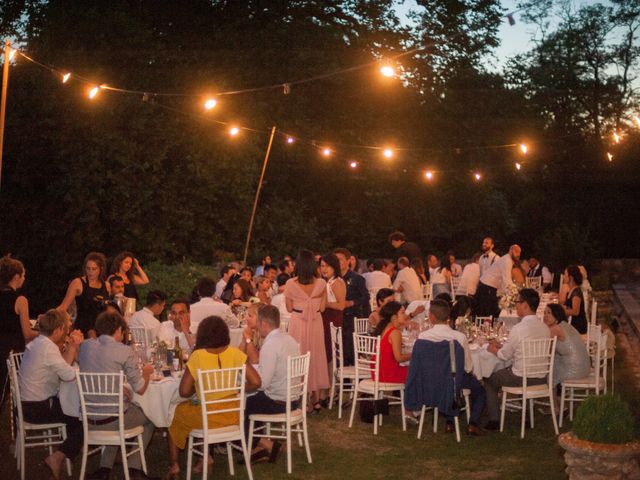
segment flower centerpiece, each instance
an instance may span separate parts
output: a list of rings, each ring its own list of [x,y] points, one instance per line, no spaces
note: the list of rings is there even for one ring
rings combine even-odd
[[[512,283],[505,290],[504,295],[500,298],[499,303],[499,307],[503,310],[515,310],[516,305],[516,301],[518,297],[519,293],[519,289],[516,285]]]

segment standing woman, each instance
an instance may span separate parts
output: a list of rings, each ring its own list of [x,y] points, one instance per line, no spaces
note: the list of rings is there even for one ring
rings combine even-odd
[[[18,292],[25,282],[25,270],[22,262],[8,256],[0,258],[0,327],[2,331],[0,338],[0,381],[4,387],[7,373],[6,360],[11,350],[15,352],[23,352],[27,343],[38,335],[38,332],[32,329],[29,319],[29,310],[28,301],[25,296]]]
[[[322,392],[328,390],[330,386],[326,358],[323,323],[321,313],[325,308],[327,298],[326,291],[326,282],[322,279],[314,277],[318,267],[312,251],[302,249],[299,253],[296,262],[297,276],[287,281],[284,292],[287,310],[292,314],[289,325],[289,334],[299,343],[301,354],[311,353],[308,382],[308,389],[313,407],[313,411],[319,412],[321,408]]]
[[[72,280],[62,302],[57,308],[65,313],[75,299],[77,312],[74,328],[81,330],[85,338],[97,338],[94,328],[96,316],[102,311],[103,305],[110,295],[109,284],[105,282],[106,260],[104,254],[97,252],[91,252],[84,258],[83,269],[84,275]]]
[[[428,278],[426,270],[425,272],[424,264],[421,258],[416,257],[411,260],[410,265],[414,270],[418,276],[421,286],[428,284]]]
[[[124,296],[130,298],[135,298],[137,303],[139,299],[136,285],[145,285],[149,283],[149,278],[140,266],[138,261],[131,252],[125,251],[116,256],[113,261],[111,268],[111,275],[118,275],[124,279],[125,287]]]
[[[322,277],[327,283],[326,287],[327,297],[326,307],[322,313],[322,317],[324,328],[324,339],[327,362],[332,362],[331,334],[330,325],[332,323],[337,327],[342,327],[343,323],[343,311],[345,307],[346,297],[346,285],[340,274],[340,265],[338,259],[334,253],[329,253],[321,257],[320,264],[320,270]]]
[[[566,298],[563,303],[564,310],[567,317],[572,316],[571,325],[581,334],[587,334],[587,322],[585,310],[585,304],[581,287],[583,280],[582,274],[576,265],[571,265],[566,268],[563,277],[563,281],[567,288],[568,293]]]
[[[432,295],[435,299],[440,293],[446,293],[451,294],[452,277],[450,255],[444,255],[441,260],[439,267],[435,269],[431,279],[432,281]]]

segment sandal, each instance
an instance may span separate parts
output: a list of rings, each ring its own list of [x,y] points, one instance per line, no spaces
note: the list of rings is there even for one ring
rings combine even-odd
[[[169,468],[165,476],[165,480],[180,480],[180,469],[178,465],[173,466]]]

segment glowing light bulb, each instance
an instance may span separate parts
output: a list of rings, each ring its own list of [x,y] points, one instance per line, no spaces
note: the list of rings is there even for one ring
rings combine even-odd
[[[286,140],[287,143],[290,144],[294,143],[295,139],[292,137],[288,136]]]
[[[232,127],[229,129],[229,133],[231,136],[235,136],[239,134],[240,130],[238,127]]]
[[[613,139],[616,144],[620,143],[621,139],[621,135],[617,134],[618,133],[614,131],[612,134]]]
[[[394,152],[392,149],[388,148],[386,149],[384,149],[383,153],[384,157],[388,158],[389,159],[393,158],[394,154]]]
[[[433,178],[433,172],[429,170],[428,169],[425,173],[425,176],[428,181],[431,181]]]
[[[526,144],[523,143],[519,145],[519,147],[521,152],[526,155],[528,152],[528,148]]]
[[[349,164],[350,168],[355,169],[358,167],[358,162],[354,161],[351,161]]]
[[[380,68],[380,73],[385,77],[389,78],[395,76],[395,71],[393,67],[387,65]]]
[[[67,83],[71,76],[71,73],[67,73],[62,76],[62,84]]]
[[[516,161],[515,166],[517,170],[521,170],[522,166],[518,161],[517,163]]]
[[[90,99],[94,99],[97,95],[99,91],[100,87],[98,86],[93,86],[89,91],[88,95]]]
[[[640,116],[636,115],[635,114],[634,119],[634,120],[637,125],[639,129],[640,127]]]
[[[323,150],[322,148],[322,155],[326,157],[328,157],[332,154],[332,150],[328,148],[324,148]]]
[[[13,49],[9,49],[9,59],[10,61],[13,60],[17,52],[17,50]]]
[[[478,172],[477,171],[474,175],[476,181],[480,181],[482,177],[480,173]]]
[[[217,103],[217,100],[213,98],[210,98],[206,100],[204,104],[204,108],[207,110],[210,110],[216,107]]]
[[[607,152],[607,158],[609,162],[612,162],[613,160],[613,155],[611,153]]]

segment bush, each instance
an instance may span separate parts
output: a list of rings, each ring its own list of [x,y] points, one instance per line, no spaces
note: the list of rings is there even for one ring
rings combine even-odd
[[[152,262],[144,265],[143,267],[150,280],[150,284],[138,287],[139,295],[141,304],[139,307],[144,304],[148,291],[153,290],[161,290],[167,293],[169,301],[179,297],[191,298],[192,291],[199,279],[206,276],[216,279],[219,272],[212,266],[194,263],[190,261],[184,261],[181,263],[170,265],[159,262]]]
[[[634,419],[628,404],[616,395],[608,394],[600,396],[592,396],[586,399],[578,409],[573,424],[573,432],[577,438],[595,443],[616,444],[622,444],[635,440]]]

